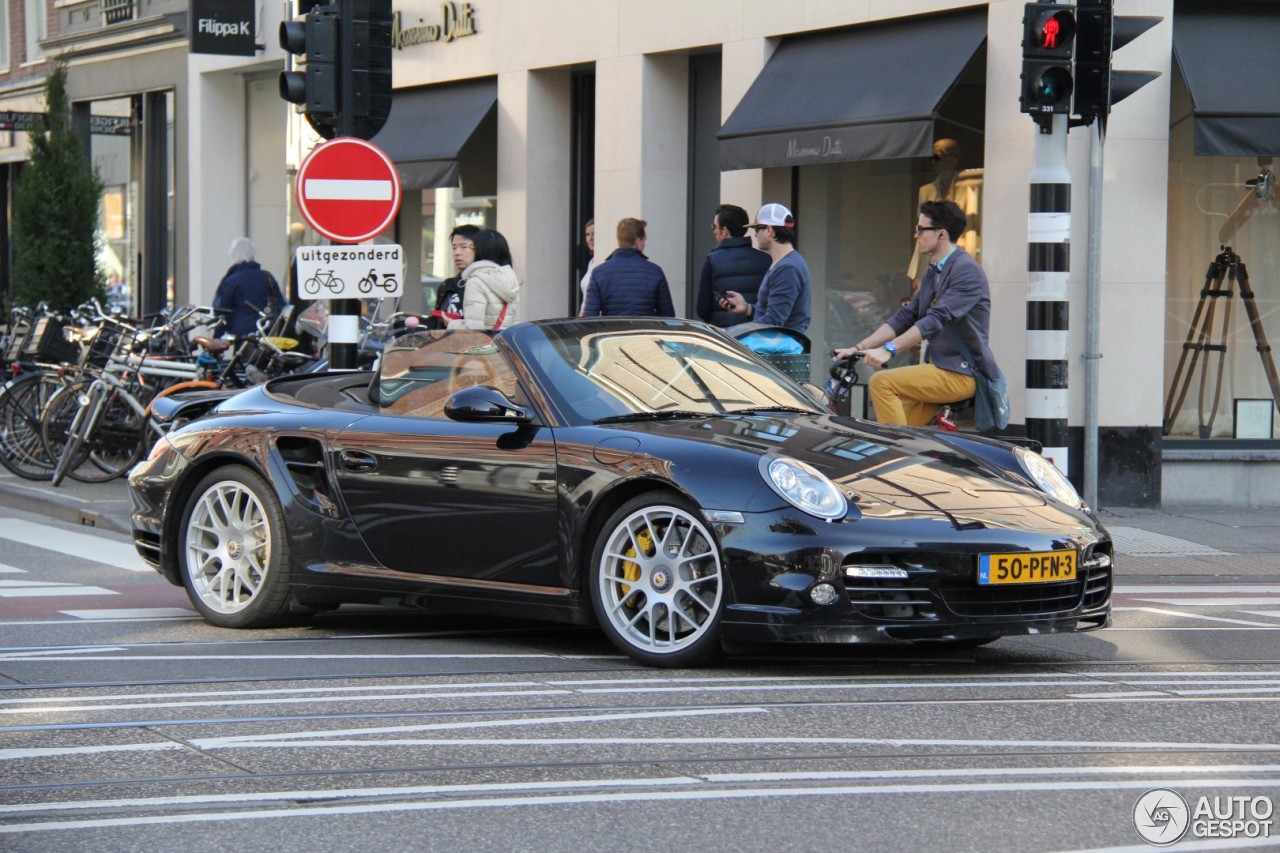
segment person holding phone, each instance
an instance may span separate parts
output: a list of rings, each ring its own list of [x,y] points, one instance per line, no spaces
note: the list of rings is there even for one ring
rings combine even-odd
[[[702,266],[695,307],[698,317],[704,321],[723,328],[742,323],[742,316],[720,306],[730,290],[741,293],[749,304],[754,304],[762,281],[771,264],[771,256],[753,247],[751,238],[747,236],[748,214],[743,208],[729,204],[722,204],[716,209],[712,223],[713,232],[718,243],[706,257]]]

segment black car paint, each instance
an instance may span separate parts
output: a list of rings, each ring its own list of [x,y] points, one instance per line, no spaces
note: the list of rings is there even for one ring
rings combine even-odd
[[[412,423],[379,415],[366,395],[369,373],[288,378],[242,393],[205,418],[177,431],[131,475],[136,540],[144,557],[159,544],[158,567],[171,582],[180,583],[176,545],[182,518],[163,509],[184,506],[190,490],[208,470],[229,463],[245,464],[267,477],[285,511],[295,567],[295,594],[302,605],[332,601],[403,602],[428,609],[503,612],[584,623],[593,620],[583,592],[587,557],[608,513],[636,494],[665,487],[705,508],[741,511],[743,522],[713,524],[725,559],[728,600],[724,638],[853,642],[1079,630],[1078,621],[1106,624],[1109,596],[1099,605],[1017,620],[972,618],[944,627],[940,615],[910,621],[868,618],[845,599],[825,609],[814,606],[806,594],[815,582],[841,580],[841,566],[866,554],[908,566],[914,579],[973,578],[977,553],[1062,548],[1110,550],[1104,533],[1087,510],[1058,506],[1029,484],[1006,445],[985,439],[887,427],[823,414],[787,413],[603,425],[558,425],[558,413],[542,411],[532,425]],[[774,493],[756,471],[761,454],[777,452],[807,462],[838,481],[849,498],[849,515],[832,523],[806,515]],[[971,493],[961,516],[910,484],[960,470]],[[448,455],[422,455],[403,438],[414,433],[453,436]],[[511,456],[522,456],[523,477],[495,486],[493,475]],[[325,384],[344,389],[319,407],[296,394]],[[344,454],[369,453],[373,469],[343,470]],[[432,479],[436,507],[413,484]],[[436,520],[453,528],[414,538]],[[859,478],[858,467],[892,469]],[[458,470],[451,484],[441,478],[450,465]]]

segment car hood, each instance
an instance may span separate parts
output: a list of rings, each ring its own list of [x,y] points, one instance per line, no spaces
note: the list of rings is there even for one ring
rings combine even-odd
[[[928,430],[894,427],[828,415],[792,413],[767,414],[628,423],[624,429],[633,435],[731,448],[752,456],[779,455],[797,459],[817,469],[838,484],[864,515],[941,514],[951,516],[982,514],[990,522],[989,513],[1007,510],[1024,511],[1047,506],[1047,497],[1033,485],[1004,476],[977,454],[964,451],[964,440],[943,441]],[[701,454],[711,465],[712,454]],[[699,453],[685,457],[697,460]]]

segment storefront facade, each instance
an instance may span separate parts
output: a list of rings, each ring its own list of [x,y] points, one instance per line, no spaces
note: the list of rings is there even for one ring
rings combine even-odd
[[[911,230],[920,198],[946,194],[972,213],[963,245],[981,260],[992,286],[992,347],[1010,383],[1015,431],[1025,421],[1028,395],[1028,190],[1037,128],[1018,108],[1023,2],[799,0],[784,9],[775,4],[478,0],[396,6],[392,117],[374,140],[396,159],[405,189],[400,217],[384,237],[407,248],[405,308],[428,308],[435,283],[452,273],[447,232],[460,222],[498,228],[509,240],[524,287],[525,318],[561,317],[577,309],[586,254],[581,231],[594,218],[597,264],[613,250],[614,223],[630,215],[649,221],[647,254],[665,270],[679,312],[691,317],[698,270],[713,243],[711,220],[716,204],[782,202],[797,213],[799,246],[814,274],[813,352],[859,340],[910,293],[914,264]],[[1084,387],[1091,130],[1072,129],[1067,145],[1072,184],[1068,349],[1069,473],[1081,483],[1084,410],[1089,394],[1096,394],[1100,439],[1097,489],[1102,506],[1195,502],[1280,504],[1280,446],[1269,378],[1238,292],[1223,346],[1199,350],[1210,367],[1202,405],[1198,372],[1176,418],[1165,417],[1178,365],[1224,225],[1239,210],[1226,236],[1249,270],[1262,332],[1280,336],[1280,204],[1263,175],[1263,150],[1280,150],[1275,93],[1251,90],[1247,110],[1223,98],[1220,56],[1238,28],[1265,34],[1280,16],[1276,0],[1119,0],[1120,14],[1158,16],[1161,21],[1116,55],[1115,67],[1156,71],[1161,75],[1114,108],[1106,133],[1101,212],[1098,388]],[[274,40],[280,9],[265,3],[258,8],[261,50],[252,58],[185,55],[169,79],[174,125],[174,300],[210,301],[232,238],[247,233],[283,282],[293,246],[314,241],[292,211],[292,171],[316,139],[274,91],[284,56]],[[126,87],[87,71],[75,84],[92,100],[158,91],[149,81]],[[1213,405],[1220,351],[1224,379]]]

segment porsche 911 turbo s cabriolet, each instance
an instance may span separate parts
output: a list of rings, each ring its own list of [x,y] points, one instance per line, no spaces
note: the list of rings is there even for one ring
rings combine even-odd
[[[1031,450],[975,435],[886,426],[831,414],[803,387],[711,326],[680,320],[597,318],[527,322],[497,333],[460,330],[410,333],[387,346],[377,370],[283,377],[239,394],[164,437],[130,474],[133,533],[138,552],[168,580],[183,587],[208,623],[233,628],[272,626],[346,602],[410,605],[429,611],[484,612],[598,625],[619,649],[645,665],[682,666],[705,662],[729,643],[788,642],[844,643],[935,642],[975,645],[1012,635],[1084,631],[1109,625],[1113,550],[1109,536],[1056,467]]]

